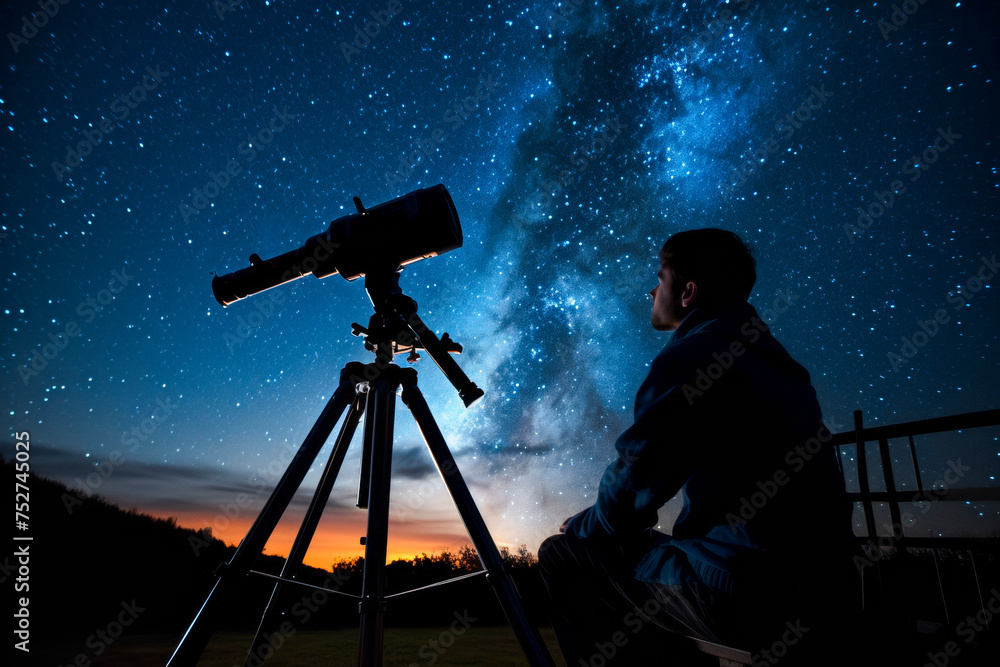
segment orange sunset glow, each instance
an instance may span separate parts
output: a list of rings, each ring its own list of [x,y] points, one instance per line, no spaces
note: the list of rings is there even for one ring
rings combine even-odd
[[[388,539],[387,562],[399,559],[410,559],[423,553],[438,553],[445,549],[456,551],[463,545],[472,543],[460,522],[457,518],[454,522],[429,520],[390,523]],[[330,513],[322,519],[304,560],[306,565],[327,570],[338,560],[364,555],[364,547],[359,544],[366,531],[366,511]],[[184,513],[172,513],[181,527],[197,530],[211,525],[213,536],[229,545],[238,545],[248,532],[258,512],[247,512],[231,520],[221,518],[218,512],[193,511]],[[301,516],[295,516],[291,510],[279,523],[266,545],[264,554],[287,556],[301,523]],[[165,518],[164,513],[153,510],[151,514]]]

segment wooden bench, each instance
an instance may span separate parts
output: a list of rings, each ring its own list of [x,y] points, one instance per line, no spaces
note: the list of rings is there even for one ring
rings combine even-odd
[[[751,656],[749,652],[704,640],[692,637],[689,637],[694,643],[698,651],[714,656],[718,658],[720,667],[742,667],[752,665]]]

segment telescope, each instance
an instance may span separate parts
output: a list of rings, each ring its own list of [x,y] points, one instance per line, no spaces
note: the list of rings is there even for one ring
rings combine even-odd
[[[308,238],[301,247],[264,261],[256,253],[250,256],[250,267],[222,276],[216,275],[212,281],[212,291],[217,300],[223,307],[252,295],[311,274],[318,278],[338,274],[350,281],[372,272],[393,272],[402,266],[459,248],[462,244],[462,229],[452,198],[442,183],[432,187],[418,190],[368,209],[364,207],[359,197],[353,197],[357,212],[334,220],[327,231]]]
[[[286,611],[301,593],[292,589],[302,586],[359,599],[360,626],[358,664],[367,667],[383,667],[383,619],[389,599],[424,588],[387,595],[385,575],[396,394],[414,416],[436,466],[458,510],[506,616],[532,667],[551,667],[554,663],[542,638],[525,613],[513,581],[417,383],[417,370],[393,364],[395,354],[409,351],[408,362],[419,360],[417,349],[425,350],[453,385],[467,408],[473,406],[485,395],[450,356],[463,350],[445,332],[440,339],[418,317],[416,303],[398,287],[402,266],[461,247],[462,231],[453,201],[442,183],[366,209],[358,197],[353,198],[358,212],[334,220],[327,231],[307,239],[301,247],[268,260],[251,255],[251,267],[213,278],[212,290],[221,306],[310,274],[320,278],[338,273],[349,281],[365,275],[365,287],[375,311],[366,327],[352,323],[352,334],[364,338],[365,348],[376,354],[373,363],[349,362],[341,371],[338,386],[229,562],[216,569],[217,581],[168,662],[168,667],[195,667],[228,603],[224,599],[235,594],[251,573],[277,580],[243,666],[259,664],[271,647],[269,641],[287,622]],[[368,510],[361,596],[303,583],[297,576],[361,419],[365,417],[357,507]],[[320,481],[279,576],[251,570],[337,423],[342,424]]]

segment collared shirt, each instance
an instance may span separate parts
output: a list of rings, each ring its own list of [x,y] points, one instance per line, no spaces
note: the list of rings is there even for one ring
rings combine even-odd
[[[565,531],[580,538],[612,539],[623,544],[649,544],[661,505],[680,492],[684,505],[670,537],[655,534],[654,543],[686,544],[707,568],[699,579],[723,576],[713,571],[744,551],[768,550],[784,554],[834,547],[842,553],[851,539],[851,508],[845,499],[843,478],[807,371],[777,342],[750,303],[741,302],[690,311],[654,362],[635,399],[634,422],[616,441],[617,459],[603,472],[596,504],[570,520]],[[656,565],[645,559],[649,577],[656,578]]]

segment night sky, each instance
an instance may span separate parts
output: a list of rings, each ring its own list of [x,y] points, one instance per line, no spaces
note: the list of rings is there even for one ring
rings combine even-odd
[[[418,364],[421,386],[498,543],[536,548],[566,517],[590,504],[649,362],[670,338],[648,326],[658,249],[674,231],[711,225],[734,230],[755,247],[759,278],[751,300],[792,355],[809,369],[831,431],[848,430],[856,408],[870,426],[998,407],[998,115],[999,14],[992,2],[908,2],[894,15],[893,3],[621,2],[460,3],[401,0],[349,3],[239,1],[114,3],[70,0],[47,19],[33,2],[4,3],[3,67],[0,75],[3,303],[4,458],[11,460],[14,432],[30,432],[32,471],[121,504],[238,542],[332,392],[344,362],[371,358],[349,328],[372,313],[361,282],[308,277],[222,309],[211,295],[211,275],[243,269],[251,252],[266,258],[294,249],[352,209],[355,194],[369,206],[442,182],[451,191],[465,231],[463,248],[406,268],[400,282],[429,326],[466,346],[460,365],[487,393],[482,404],[468,410],[428,358]],[[397,412],[390,556],[410,555],[468,541],[415,427],[400,402]],[[919,440],[925,484],[941,476],[956,456],[969,468],[962,485],[991,487],[1000,471],[998,429]],[[361,446],[354,443],[308,563],[327,567],[334,556],[359,554],[365,515],[354,508]],[[1000,502],[943,507],[910,534],[974,534],[1000,531]],[[267,551],[284,552],[298,524],[295,515],[279,528]],[[328,452],[324,450],[293,508],[300,515]],[[667,531],[677,505],[660,513]]]

